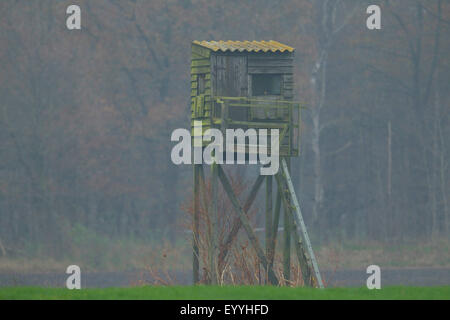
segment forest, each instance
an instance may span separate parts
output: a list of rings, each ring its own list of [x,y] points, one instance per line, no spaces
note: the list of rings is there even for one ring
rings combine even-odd
[[[186,241],[185,222],[189,216],[183,208],[192,197],[192,167],[173,165],[169,156],[174,145],[170,138],[173,129],[190,127],[190,52],[192,40],[275,40],[295,48],[295,100],[303,104],[300,156],[291,160],[292,173],[308,227],[314,243],[328,243],[338,241],[374,241],[389,243],[450,238],[450,3],[446,0],[255,0],[104,0],[54,1],[1,0],[0,5],[0,257],[43,255],[58,259],[79,252],[77,238],[94,234],[110,239],[127,239],[131,241]],[[74,2],[81,7],[82,30],[68,30],[66,8]],[[382,16],[380,30],[369,30],[366,25],[368,5],[380,5]],[[235,168],[244,181],[253,181],[257,170]],[[264,226],[262,213],[254,218],[255,227]]]

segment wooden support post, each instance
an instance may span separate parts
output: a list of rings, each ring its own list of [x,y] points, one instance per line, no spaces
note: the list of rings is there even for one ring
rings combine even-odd
[[[272,256],[271,250],[272,238],[272,214],[273,216],[272,209],[272,176],[266,176],[266,203],[265,226],[265,240],[266,256],[268,259],[270,261],[270,257]],[[264,271],[266,271],[266,275],[268,275],[268,269]],[[269,261],[268,267],[272,266]],[[266,278],[266,284],[268,279]]]
[[[199,187],[201,191],[200,194],[202,195],[203,201],[203,206],[204,210],[207,210],[208,208],[208,196],[207,187],[203,165],[201,165],[199,171],[201,172],[199,173],[200,179],[200,187]]]
[[[208,257],[209,261],[210,276],[211,284],[215,285],[218,283],[216,262],[217,260],[216,254],[217,256],[218,230],[218,212],[217,208],[218,198],[218,169],[219,165],[216,163],[211,164],[211,194],[212,192],[210,217],[211,221],[211,233],[209,237],[209,253]]]
[[[290,214],[290,203],[288,206],[284,206],[284,231],[283,236],[284,234],[283,253],[283,271],[285,280],[290,281],[291,261],[291,225],[289,216]],[[281,193],[287,192],[283,184],[278,186],[282,188]]]
[[[274,259],[275,255],[276,245],[276,241],[278,232],[279,224],[280,211],[281,207],[281,199],[280,190],[281,189],[277,188],[277,192],[273,219],[272,228],[272,237],[270,247],[270,251],[271,255],[268,257],[270,266],[273,266]]]
[[[200,187],[199,178],[200,169],[203,165],[194,165],[193,169],[194,177],[194,203],[193,226],[193,237],[192,241],[193,249],[193,283],[198,285],[199,281],[199,249],[198,245],[199,227],[199,191]]]
[[[303,279],[306,286],[310,287],[314,287],[314,279],[312,276],[313,269],[310,258],[305,249],[302,241],[299,235],[297,225],[294,218],[294,214],[291,210],[290,220],[291,218],[293,229],[292,227],[295,248],[297,257],[302,274]]]
[[[257,238],[251,226],[248,218],[241,206],[240,207],[239,201],[236,197],[226,176],[221,166],[218,166],[219,175],[222,185],[230,200],[235,210],[238,214],[241,220],[243,226],[246,231],[248,237],[264,269],[268,269],[268,278],[271,284],[278,285],[278,280],[272,268],[268,268],[268,262],[263,250],[260,246]]]

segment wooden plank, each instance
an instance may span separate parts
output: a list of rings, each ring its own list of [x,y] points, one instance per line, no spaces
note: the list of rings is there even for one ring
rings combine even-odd
[[[206,73],[204,74],[210,73],[210,69],[211,70],[209,66],[204,66],[202,67],[192,67],[191,70],[191,74],[201,74]]]
[[[205,176],[203,168],[203,166],[201,166],[200,169],[200,181],[201,191],[203,202],[203,204],[204,208],[208,208],[208,202],[209,204],[207,188],[205,180]]]
[[[199,202],[199,190],[200,186],[199,181],[200,168],[203,165],[194,165],[194,206],[193,229],[193,235],[192,239],[193,253],[193,283],[198,284],[200,279],[199,274],[199,248],[198,244],[199,226],[199,209],[200,211]]]
[[[291,252],[291,232],[290,213],[291,207],[289,202],[284,205],[284,232],[283,255],[283,271],[285,279],[289,281],[290,280]],[[283,184],[279,185],[282,198],[286,191]]]
[[[247,57],[245,56],[216,55],[212,57],[213,80],[213,84],[212,88],[215,94],[219,96],[233,96],[231,97],[247,96],[248,87],[247,82]],[[230,110],[231,116],[233,117],[236,110]]]
[[[293,72],[293,68],[284,66],[285,67],[268,67],[264,66],[254,67],[249,66],[248,69],[248,73],[251,74],[292,74]]]
[[[272,184],[273,186],[272,176],[266,176],[266,203],[265,226],[265,238],[266,256],[269,262],[267,267],[270,268],[273,255],[271,246],[272,242],[272,226],[273,220],[272,222],[273,217],[272,208]],[[268,271],[266,269],[266,274]]]
[[[211,204],[211,209],[210,214],[212,234],[211,235],[209,244],[209,264],[211,280],[211,285],[217,285],[218,283],[217,261],[218,241],[219,232],[218,227],[218,166],[219,166],[216,162],[211,165],[211,197],[212,195]]]
[[[292,99],[294,95],[293,90],[294,89],[283,89],[283,97],[286,99]]]
[[[211,54],[211,50],[208,49],[194,44],[192,44],[192,52],[197,54],[203,57],[208,58],[209,58]]]
[[[248,66],[251,67],[261,67],[265,66],[276,67],[289,67],[293,65],[293,60],[291,59],[281,59],[253,58],[249,58],[248,61]]]
[[[197,67],[210,66],[210,60],[208,59],[200,59],[198,60],[192,60],[191,63],[191,68],[193,67]]]
[[[194,59],[202,59],[207,58],[194,52],[191,53],[191,58]]]
[[[210,61],[210,58],[199,56],[195,57],[191,57],[191,62],[194,61]]]
[[[277,235],[278,233],[281,204],[281,197],[280,190],[281,189],[277,188],[277,192],[275,206],[273,221],[272,226],[272,241],[270,245],[270,248],[271,256],[268,257],[269,261],[270,264],[273,265],[275,253]]]

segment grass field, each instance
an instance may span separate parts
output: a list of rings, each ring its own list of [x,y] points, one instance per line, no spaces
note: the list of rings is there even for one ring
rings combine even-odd
[[[436,287],[389,287],[378,290],[369,290],[365,288],[341,288],[319,289],[258,286],[226,287],[186,286],[152,287],[93,289],[72,290],[52,288],[15,287],[11,288],[0,288],[0,300],[40,300],[99,300],[176,300],[265,300],[342,300],[404,300],[408,299],[445,300],[450,300],[450,286]]]

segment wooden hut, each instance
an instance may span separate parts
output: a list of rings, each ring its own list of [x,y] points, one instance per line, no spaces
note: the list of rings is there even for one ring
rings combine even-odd
[[[195,120],[202,121],[203,131],[212,127],[221,127],[224,120],[226,128],[280,129],[280,156],[290,157],[298,155],[298,132],[300,118],[299,105],[293,102],[294,93],[293,66],[294,48],[272,40],[270,41],[193,41],[192,46],[191,75],[191,111],[192,129]],[[225,104],[227,115],[221,114]]]

